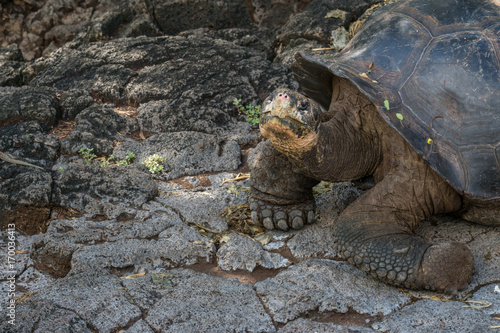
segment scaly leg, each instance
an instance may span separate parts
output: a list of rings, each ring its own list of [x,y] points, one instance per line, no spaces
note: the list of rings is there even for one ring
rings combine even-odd
[[[427,289],[450,292],[455,292],[466,287],[473,272],[473,260],[470,251],[464,244],[453,242],[434,244],[414,235],[413,232],[422,220],[434,214],[456,211],[460,208],[461,200],[457,193],[443,180],[422,162],[417,169],[395,171],[388,175],[372,189],[360,197],[340,215],[334,227],[334,234],[341,256],[353,265],[374,277],[390,284],[416,289]]]
[[[250,183],[251,187],[250,206],[254,223],[261,223],[268,229],[275,229],[288,230],[289,228],[298,229],[302,228],[304,224],[313,222],[315,206],[312,188],[319,182],[305,176],[288,160],[286,156],[275,149],[267,140],[256,148],[257,155],[251,165],[251,174]]]

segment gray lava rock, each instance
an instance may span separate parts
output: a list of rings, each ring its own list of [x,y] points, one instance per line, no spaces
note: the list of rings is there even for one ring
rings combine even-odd
[[[304,37],[308,39],[315,39],[327,44],[329,44],[332,31],[341,26],[347,27],[348,24],[359,17],[372,5],[383,2],[383,0],[337,0],[333,2],[325,0],[313,0],[303,11],[290,19],[282,29],[281,33],[277,38],[282,42],[288,40],[297,38],[294,36]]]
[[[132,267],[137,271],[143,268],[170,267],[201,262],[209,262],[215,255],[215,247],[208,239],[204,238],[193,229],[182,222],[177,214],[167,208],[160,211],[153,212],[138,210],[135,215],[125,214],[114,220],[92,221],[92,216],[71,220],[58,220],[52,221],[47,231],[40,240],[35,243],[31,255],[37,268],[58,277],[65,276],[69,271],[76,272],[99,269],[104,267],[117,269]],[[93,219],[103,219],[98,214]]]
[[[382,0],[339,0],[335,1],[325,0],[313,0],[305,9],[294,16],[281,28],[276,38],[277,53],[280,59],[284,59],[288,63],[293,54],[297,51],[296,44],[303,44],[302,50],[311,50],[310,45],[305,41],[314,41],[320,44],[311,44],[316,48],[328,48],[334,42],[332,39],[335,30],[341,27],[348,28],[349,24],[362,15],[364,11],[374,4],[382,2]],[[290,48],[293,52],[287,51],[290,43]],[[332,51],[328,51],[330,55]]]
[[[382,314],[387,315],[410,301],[409,297],[396,289],[375,280],[344,262],[317,259],[302,262],[285,270],[274,277],[255,284],[256,289],[259,296],[275,321],[283,323],[293,320],[312,310],[319,310],[320,312],[333,311],[344,313],[351,309],[359,313],[373,315]]]
[[[62,206],[67,206],[82,212],[87,212],[95,214],[102,214],[113,213],[106,208],[106,203],[111,203],[115,205],[120,202],[133,207],[138,207],[157,195],[158,188],[150,174],[144,166],[138,165],[134,165],[114,167],[100,167],[97,165],[85,165],[78,163],[67,165],[62,171],[57,172],[53,192],[52,202]]]
[[[8,322],[8,317],[2,319],[0,326],[0,331],[7,333],[23,333],[28,332],[41,333],[45,332],[64,333],[68,332],[83,333],[91,333],[92,331],[82,317],[73,311],[59,307],[56,303],[49,300],[29,300],[16,305],[16,318],[14,326]]]
[[[222,139],[214,135],[200,133],[198,132],[175,132],[155,135],[139,143],[135,141],[129,140],[123,142],[114,150],[113,155],[120,158],[130,151],[136,154],[136,161],[141,163],[149,156],[156,154],[166,159],[160,176],[166,180],[188,175],[194,175],[206,172],[223,171],[234,170],[238,168],[241,162],[241,153],[239,145],[234,141],[230,141],[226,142]]]
[[[59,332],[63,332],[63,328],[74,329],[78,332],[89,332],[88,328],[101,332],[112,332],[121,327],[125,327],[128,323],[138,320],[142,314],[139,308],[131,303],[118,277],[104,271],[88,271],[58,280],[53,285],[31,297],[23,307],[29,311],[19,311],[19,316],[15,322],[28,323],[26,326],[34,329],[41,319],[50,321],[41,325],[46,328],[50,327],[50,323],[58,323]],[[84,320],[88,325],[82,325]],[[38,332],[47,332],[40,329]],[[62,318],[56,317],[62,314]],[[48,331],[53,332],[51,327]]]
[[[309,320],[301,318],[290,322],[280,329],[278,333],[310,332],[321,333],[365,333],[376,332],[370,328],[355,326],[343,326],[330,323],[316,322]]]
[[[217,253],[217,263],[222,270],[230,271],[239,269],[246,270],[251,272],[258,266],[269,269],[275,269],[289,266],[292,263],[287,259],[276,253],[272,253],[264,250],[262,244],[248,237],[233,233],[228,235],[229,240],[221,246]]]
[[[250,284],[241,283],[234,279],[227,279],[208,275],[185,269],[177,269],[164,272],[150,273],[136,279],[124,279],[123,283],[136,304],[148,313],[144,319],[155,331],[168,332],[275,332],[271,318],[269,317]]]
[[[91,106],[94,100],[88,91],[81,89],[75,89],[73,90],[68,90],[61,94],[60,101],[62,109],[62,118],[66,120],[74,120],[77,115],[82,111],[87,108]]]
[[[10,46],[0,49],[0,87],[5,86],[19,86],[23,85],[22,72],[25,66],[24,60],[21,52],[17,45],[10,45]]]
[[[464,304],[460,302],[438,302],[428,299],[424,299],[406,307],[401,310],[386,317],[379,323],[374,324],[373,328],[378,331],[401,332],[435,332],[439,331],[450,332],[468,332],[472,333],[481,332],[491,332],[490,326],[494,326],[498,325],[498,321],[485,314],[482,310],[467,308],[463,308]]]
[[[138,119],[140,127],[142,131],[151,133],[174,132],[181,130],[186,131],[196,131],[204,133],[215,134],[219,128],[223,128],[232,123],[230,116],[219,108],[209,107],[196,107],[195,103],[190,99],[181,100],[154,101],[141,104],[138,109]]]
[[[33,169],[26,172],[20,173],[15,177],[0,181],[0,210],[4,213],[15,208],[20,205],[29,206],[47,207],[49,204],[51,199],[52,185],[52,179],[50,173],[37,169]],[[4,215],[0,220],[3,220]]]
[[[191,265],[199,263],[207,263],[211,261],[215,254],[215,247],[208,239],[203,237],[193,229],[187,226],[177,226],[172,230],[162,233],[157,240],[135,239],[125,239],[112,243],[108,242],[98,245],[94,245],[82,247],[73,253],[71,264],[71,272],[82,272],[96,269],[100,267],[104,267],[112,269],[123,269],[134,267],[134,272],[143,269],[170,268],[178,267],[184,265]]]
[[[299,232],[291,239],[286,244],[295,258],[302,259],[315,258],[320,257],[334,259],[338,254],[337,249],[331,230],[331,225],[329,224],[325,226],[324,223],[320,223],[316,222],[314,225],[305,228]]]
[[[246,7],[245,0],[234,0],[212,1],[196,0],[187,2],[186,1],[157,1],[154,12],[156,20],[162,31],[167,34],[174,35],[182,31],[203,27],[218,29],[247,25],[250,23],[248,12]]]
[[[157,61],[158,65],[146,67],[139,74],[127,87],[130,98],[142,103],[152,100],[175,100],[169,105],[179,105],[183,102],[184,108],[192,105],[217,108],[234,115],[237,111],[233,103],[234,98],[242,99],[242,104],[258,104],[274,89],[280,86],[292,86],[293,82],[290,75],[289,69],[279,64],[274,64],[263,58],[260,53],[245,47],[239,47],[229,41],[207,37],[202,31],[196,31],[186,37],[173,37],[156,39],[165,46],[160,57],[170,56],[163,62]],[[192,100],[192,104],[185,101],[187,99]]]
[[[46,59],[42,59],[39,63],[33,63],[32,67],[28,67],[36,77],[31,81],[31,85],[38,86],[50,86],[60,91],[65,91],[73,89],[84,89],[91,93],[95,98],[105,102],[123,102],[127,99],[124,93],[124,87],[136,73],[132,70],[127,68],[121,64],[107,63],[104,59],[85,54],[79,51],[67,48],[62,48]]]
[[[288,20],[292,16],[303,9],[312,0],[300,0],[286,1],[286,2],[279,0],[252,0],[247,2],[253,23],[256,22],[261,27],[279,27],[285,24]]]
[[[55,136],[47,134],[48,127],[35,121],[28,121],[17,125],[13,125],[0,127],[0,151],[11,154],[15,159],[45,168],[50,168],[54,163],[59,151],[60,145],[58,138]],[[22,171],[30,171],[34,168],[0,161],[0,175],[5,179],[12,177]]]
[[[210,186],[203,187],[200,186],[191,190],[181,190],[177,188],[169,188],[163,184],[160,184],[160,190],[162,193],[155,199],[165,206],[173,209],[181,214],[185,221],[196,223],[200,223],[211,229],[215,230],[224,231],[229,228],[224,218],[220,215],[226,207],[246,203],[247,199],[246,193],[242,190],[237,195],[233,193],[229,193],[228,188],[231,183],[221,184],[225,180],[234,178],[238,175],[229,173],[223,173],[216,176],[207,176]],[[248,187],[248,182],[241,182],[241,189]],[[194,178],[199,182],[198,178]]]
[[[6,224],[15,222],[18,229],[29,234],[37,233],[44,230],[49,216],[53,182],[51,174],[41,168],[49,168],[53,164],[59,149],[59,142],[56,136],[46,135],[47,127],[34,121],[28,121],[18,125],[12,125],[0,128],[0,151],[11,156],[17,160],[39,166],[39,168],[14,164],[0,160],[0,224],[4,228]]]
[[[481,308],[481,312],[482,312],[488,315],[493,316],[499,317],[500,311],[500,284],[496,283],[494,284],[490,284],[482,287],[474,293],[474,294],[469,300],[475,302],[481,302],[479,303],[469,303],[472,305],[481,306],[481,303],[484,304],[490,303],[492,305]],[[494,326],[498,326],[498,323]]]
[[[142,318],[135,323],[128,329],[121,332],[128,333],[154,333],[154,332],[146,322]]]
[[[113,109],[112,105],[92,105],[78,114],[76,118],[76,127],[61,144],[62,152],[68,154],[76,154],[83,148],[93,149],[93,153],[97,155],[108,155],[112,153],[115,140],[124,139],[117,133],[127,128],[127,123],[126,119],[118,115]]]
[[[22,87],[0,87],[0,104],[2,107],[0,110],[0,126],[4,126],[10,124],[14,124],[25,121],[32,120],[51,126],[56,124],[60,116],[59,104],[53,89],[42,87],[38,88],[26,86]]]

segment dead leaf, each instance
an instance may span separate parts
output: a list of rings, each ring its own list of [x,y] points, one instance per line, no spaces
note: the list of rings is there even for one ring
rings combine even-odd
[[[139,272],[141,273],[138,273],[126,276],[121,277],[119,278],[126,279],[130,279],[140,277],[145,275],[147,273],[143,272]]]

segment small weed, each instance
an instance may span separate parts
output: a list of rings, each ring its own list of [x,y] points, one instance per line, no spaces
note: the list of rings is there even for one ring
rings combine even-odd
[[[116,162],[116,165],[120,166],[123,165],[129,165],[134,162],[135,158],[136,160],[136,155],[132,152],[128,152],[125,158],[120,161]]]
[[[246,121],[251,124],[253,125],[257,125],[259,123],[261,111],[261,106],[259,105],[255,106],[250,104],[250,105],[243,106],[241,103],[241,99],[235,98],[233,101],[233,105],[237,106],[238,111],[242,113],[246,116]]]
[[[111,165],[111,164],[115,159],[113,155],[110,155],[108,158],[104,157],[102,159],[99,165],[101,166],[99,167],[106,167]]]
[[[107,157],[102,157],[97,159],[97,156],[93,152],[93,148],[88,148],[86,147],[79,150],[79,153],[82,157],[86,165],[90,165],[93,160],[100,160],[99,165],[101,167],[118,166],[129,165],[133,163],[136,157],[135,153],[128,152],[125,158],[119,161],[118,162],[112,154]]]
[[[97,157],[96,155],[92,153],[93,149],[94,148],[90,148],[84,147],[86,148],[81,148],[79,151],[80,155],[82,155],[84,162],[86,165],[90,165],[93,159],[94,159]]]
[[[142,163],[143,164],[148,168],[151,173],[161,173],[163,170],[163,165],[162,165],[166,160],[167,159],[158,155],[159,154],[155,154],[147,157]]]

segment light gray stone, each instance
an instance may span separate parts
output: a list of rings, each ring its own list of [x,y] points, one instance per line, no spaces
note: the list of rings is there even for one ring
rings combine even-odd
[[[489,326],[497,326],[499,322],[480,310],[469,308],[464,308],[464,304],[460,302],[441,302],[428,299],[424,299],[417,302],[404,308],[400,311],[392,314],[384,318],[380,323],[376,323],[372,326],[375,330],[385,332],[399,332],[403,333],[418,332],[453,332],[468,333],[493,332]]]
[[[70,269],[74,272],[79,272],[106,267],[117,269],[131,268],[136,271],[146,268],[169,267],[210,261],[215,255],[215,247],[208,239],[203,237],[194,229],[188,226],[170,209],[164,207],[164,211],[148,212],[139,211],[136,216],[125,216],[118,220],[90,221],[84,217],[72,220],[57,220],[52,222],[44,236],[34,244],[32,255],[36,267],[58,277],[66,275]]]
[[[186,269],[177,269],[164,272],[149,273],[144,276],[134,279],[124,279],[123,283],[136,304],[148,312],[144,319],[154,330],[160,332],[176,332],[180,333],[189,332],[275,332],[272,321],[259,300],[252,285],[238,282],[238,280],[216,277]],[[156,279],[152,278],[152,274],[157,274]],[[164,281],[159,281],[161,277]]]
[[[191,190],[182,190],[178,188],[172,188],[168,187],[163,184],[160,185],[160,191],[164,192],[155,199],[166,207],[169,207],[180,213],[187,222],[200,223],[213,230],[224,231],[229,228],[224,218],[221,214],[226,207],[245,203],[247,200],[247,192],[241,191],[237,195],[233,193],[228,192],[228,188],[232,183],[221,184],[225,180],[235,178],[237,174],[227,173],[222,173],[217,176],[213,175],[208,177],[211,184],[209,187],[198,188]],[[243,187],[248,186],[248,181],[237,183]]]
[[[277,332],[280,333],[308,332],[321,333],[365,333],[376,332],[369,328],[357,326],[343,326],[330,323],[316,322],[306,319],[301,318],[288,323]]]
[[[254,240],[249,237],[233,233],[228,235],[229,240],[221,246],[217,253],[217,263],[221,269],[228,271],[240,269],[252,272],[258,266],[269,269],[274,269],[288,267],[291,263],[290,261],[279,254],[265,251],[261,243]]]
[[[0,331],[7,333],[23,333],[27,332],[40,333],[50,332],[59,333],[65,333],[69,332],[80,333],[91,333],[92,331],[84,319],[78,314],[72,310],[68,309],[64,309],[58,306],[56,301],[40,299],[28,299],[27,301],[16,304],[16,315],[14,325],[8,322],[9,317],[5,317],[3,312],[0,324]]]
[[[239,145],[234,141],[225,142],[216,136],[197,132],[176,132],[155,135],[139,143],[130,140],[124,142],[114,150],[113,155],[120,158],[129,151],[135,153],[137,162],[141,163],[149,156],[156,154],[166,159],[162,164],[164,170],[156,176],[165,180],[174,179],[182,176],[195,175],[206,172],[224,171],[228,171],[237,169],[241,162],[241,153]]]
[[[139,207],[156,196],[158,191],[158,187],[148,171],[145,167],[137,164],[127,166],[107,167],[101,167],[95,164],[89,165],[85,165],[81,162],[65,166],[62,171],[56,174],[55,185],[52,194],[52,201],[57,204],[63,206],[67,206],[82,212],[86,212],[94,214],[115,215],[111,206],[121,202],[135,208]]]
[[[312,310],[325,311],[335,311],[344,313],[351,309],[359,313],[373,315],[382,314],[386,315],[396,310],[410,301],[409,297],[395,288],[377,281],[344,262],[314,259],[302,262],[285,270],[272,278],[256,283],[255,287],[259,296],[275,321],[283,323],[293,320]]]
[[[128,329],[124,331],[121,332],[125,333],[154,333],[154,332],[148,324],[142,319],[140,319],[135,323]]]
[[[337,255],[337,248],[332,234],[330,225],[325,226],[322,222],[318,222],[315,224],[305,228],[297,233],[294,237],[287,242],[287,245],[293,256],[299,259],[306,259],[320,257],[334,259]]]
[[[472,301],[469,305],[481,307],[481,311],[488,315],[493,316],[500,318],[500,283],[492,283],[484,286],[474,293],[472,297],[466,300]],[[500,325],[499,321],[496,326]],[[473,303],[478,302],[480,303]]]
[[[93,270],[69,276],[56,282],[51,286],[35,295],[29,300],[32,302],[40,301],[39,306],[43,307],[46,304],[53,303],[57,308],[72,312],[86,321],[90,327],[96,328],[101,332],[114,332],[117,328],[126,326],[128,322],[137,320],[142,314],[139,308],[130,302],[124,289],[121,284],[120,279],[113,275],[100,270]]]

